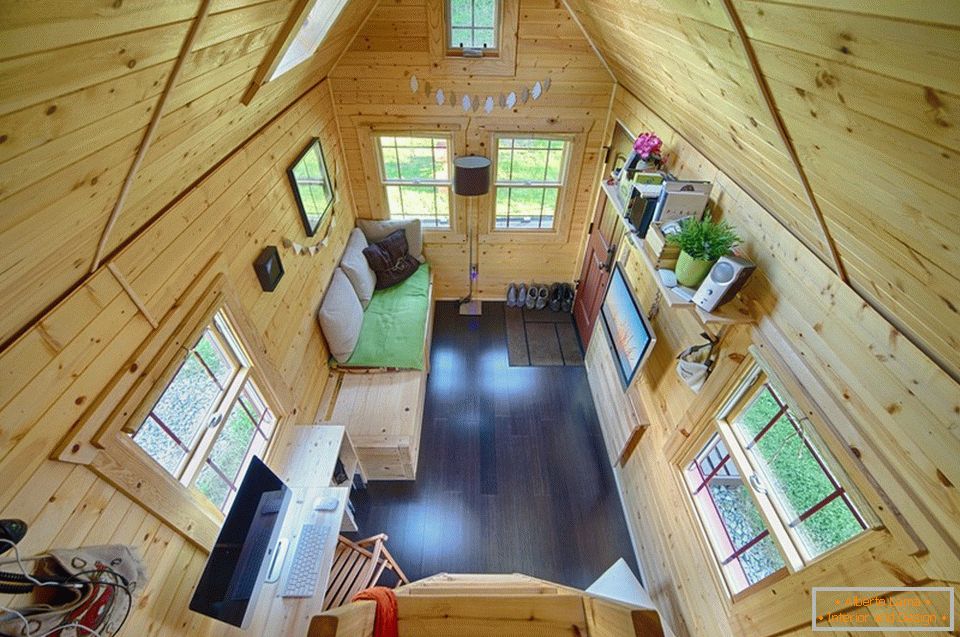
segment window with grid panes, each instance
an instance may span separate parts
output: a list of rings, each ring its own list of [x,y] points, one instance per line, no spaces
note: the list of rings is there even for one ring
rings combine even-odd
[[[495,196],[495,228],[499,230],[550,230],[554,228],[562,189],[565,179],[569,142],[560,139],[527,137],[523,138],[501,137],[497,141]]]
[[[277,420],[251,373],[251,363],[225,313],[219,310],[180,362],[175,372],[132,437],[145,452],[184,485],[195,488],[207,497],[222,511],[226,511],[232,503],[240,479],[254,455],[262,456],[274,431]]]
[[[391,219],[420,219],[424,229],[450,229],[450,197],[452,188],[451,173],[450,139],[446,137],[430,136],[402,136],[382,135],[377,138],[382,179],[389,214]]]
[[[718,416],[718,430],[684,469],[684,477],[725,579],[735,594],[785,568],[790,560],[794,571],[871,528],[873,516],[807,418],[790,406],[793,402],[757,363],[740,386],[732,393]],[[738,454],[727,452],[733,444]],[[757,501],[769,506],[758,507]]]
[[[500,14],[500,0],[447,0],[448,33],[448,48],[452,50],[471,49],[492,52],[498,48],[498,41]]]

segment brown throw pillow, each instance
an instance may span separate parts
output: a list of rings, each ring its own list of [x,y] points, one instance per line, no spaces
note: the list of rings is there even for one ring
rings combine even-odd
[[[384,289],[397,284],[411,276],[418,268],[420,264],[415,258],[408,253],[408,246],[404,230],[400,229],[392,233],[382,240],[376,243],[372,243],[362,250],[369,265],[376,275],[376,289]]]

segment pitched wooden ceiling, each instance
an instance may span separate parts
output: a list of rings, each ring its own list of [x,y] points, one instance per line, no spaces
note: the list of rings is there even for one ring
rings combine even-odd
[[[864,2],[860,0],[732,0],[731,5],[742,24],[810,184],[852,286],[955,377],[960,377],[960,337],[957,329],[960,306],[960,176],[958,117],[960,107],[960,4],[935,0]],[[745,50],[722,0],[569,0],[569,4],[621,83],[726,172],[827,263],[831,262],[825,238],[754,76]]]
[[[0,307],[0,347],[88,274],[105,226],[192,24],[205,4],[203,0],[128,1],[80,0],[69,3],[0,3],[0,247]],[[377,0],[350,0],[313,59],[265,86],[248,107],[239,102],[282,26],[302,0],[213,0],[171,93],[158,127],[105,248],[107,254],[129,239],[197,180],[327,74],[373,8]]]

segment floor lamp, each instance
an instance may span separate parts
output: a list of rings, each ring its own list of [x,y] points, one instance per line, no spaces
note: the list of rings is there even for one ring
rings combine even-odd
[[[454,177],[453,190],[456,195],[467,197],[475,197],[485,195],[489,192],[490,184],[491,161],[483,156],[462,156],[454,160]],[[472,299],[474,283],[478,275],[478,267],[474,260],[474,224],[475,211],[467,209],[467,239],[469,248],[468,293],[460,302],[460,315],[480,315],[482,311],[481,301]]]

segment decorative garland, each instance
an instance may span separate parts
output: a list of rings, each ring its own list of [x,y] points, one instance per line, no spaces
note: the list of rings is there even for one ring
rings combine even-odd
[[[501,92],[496,100],[491,94],[487,96],[464,94],[458,99],[456,92],[440,87],[434,89],[429,82],[425,82],[422,87],[424,94],[434,100],[438,106],[448,105],[453,108],[461,107],[464,112],[477,112],[482,108],[485,113],[489,115],[498,107],[504,110],[511,110],[519,104],[527,104],[531,99],[535,101],[540,99],[552,86],[552,79],[548,77],[543,80],[538,80],[531,86],[524,86],[517,91]],[[409,84],[412,93],[416,94],[421,91],[421,84],[416,75],[411,75]]]

